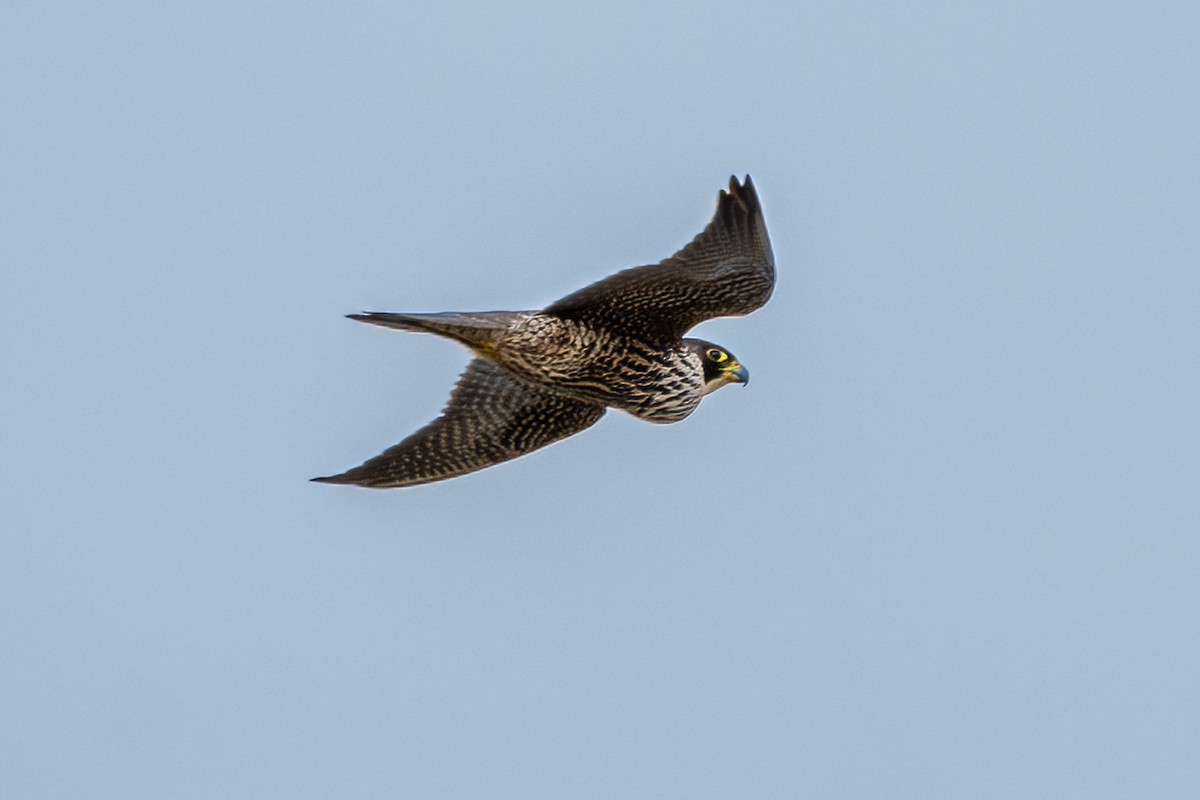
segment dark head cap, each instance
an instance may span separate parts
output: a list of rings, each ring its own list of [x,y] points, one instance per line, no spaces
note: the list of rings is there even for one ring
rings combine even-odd
[[[748,384],[749,372],[728,350],[709,342],[696,339],[688,339],[684,341],[700,358],[704,369],[705,395],[729,383]]]

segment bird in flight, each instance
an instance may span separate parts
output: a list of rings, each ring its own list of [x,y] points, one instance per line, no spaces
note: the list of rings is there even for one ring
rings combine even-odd
[[[691,415],[705,395],[730,383],[747,384],[749,372],[730,352],[720,346],[684,335],[698,323],[712,318],[747,314],[767,303],[775,283],[774,260],[759,199],[749,175],[742,183],[731,177],[728,191],[720,191],[714,218],[688,245],[661,263],[623,270],[558,300],[541,311],[495,311],[471,313],[366,313],[347,315],[352,319],[380,326],[439,335],[465,344],[475,355],[460,378],[440,416],[383,453],[341,474],[312,479],[319,482],[381,488],[413,486],[463,475],[518,457],[590,427],[612,406],[654,423],[673,423]]]

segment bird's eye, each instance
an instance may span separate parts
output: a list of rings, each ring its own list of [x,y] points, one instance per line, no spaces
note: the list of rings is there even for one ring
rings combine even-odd
[[[709,349],[706,354],[711,360],[717,363],[720,363],[724,361],[728,358],[727,354],[718,349]]]

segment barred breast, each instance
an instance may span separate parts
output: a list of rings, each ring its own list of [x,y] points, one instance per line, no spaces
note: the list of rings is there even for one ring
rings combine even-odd
[[[685,348],[656,349],[644,342],[603,329],[545,314],[531,314],[510,328],[489,356],[513,371],[518,378],[525,376],[575,399],[597,402],[624,410],[650,422],[671,423],[687,417],[699,404],[704,388],[703,367],[696,355]]]

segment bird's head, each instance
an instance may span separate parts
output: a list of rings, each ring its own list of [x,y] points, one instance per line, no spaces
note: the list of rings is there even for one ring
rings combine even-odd
[[[719,346],[702,340],[688,339],[683,342],[699,358],[702,365],[704,378],[704,394],[708,394],[729,383],[748,384],[749,372],[730,352]]]

